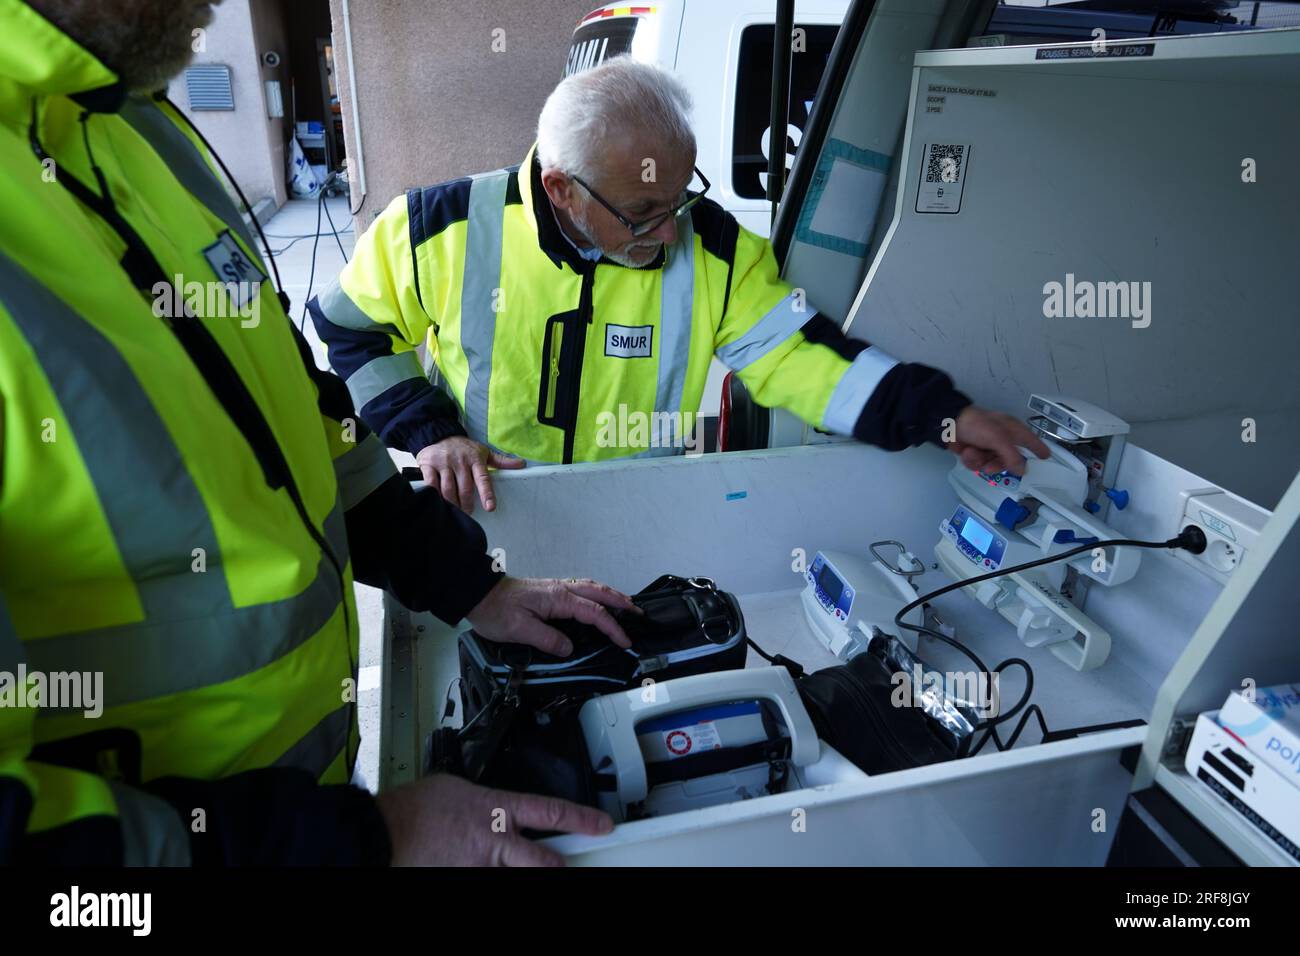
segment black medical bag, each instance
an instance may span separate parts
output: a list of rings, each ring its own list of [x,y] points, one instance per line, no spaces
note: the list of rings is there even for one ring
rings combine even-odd
[[[631,598],[642,613],[619,611],[613,614],[632,642],[632,649],[619,648],[594,627],[574,621],[548,622],[569,637],[575,649],[567,658],[556,657],[523,645],[494,643],[469,630],[459,637],[459,657],[464,721],[468,722],[497,694],[514,680],[523,704],[541,710],[633,687],[647,679],[662,681],[695,674],[743,667],[746,655],[745,628],[739,605],[732,594],[717,589],[712,580],[664,575]]]
[[[896,706],[896,676],[901,666],[889,653],[890,639],[880,636],[869,643],[868,650],[845,663],[808,674],[796,681],[799,693],[819,737],[865,773],[873,775],[955,759],[960,753],[919,706]]]
[[[489,642],[472,631],[460,635],[459,648],[462,729],[436,731],[431,737],[426,761],[429,772],[452,772],[488,786],[550,794],[594,806],[594,784],[576,714],[588,699],[637,686],[646,680],[663,681],[691,675],[744,667],[747,649],[743,617],[735,597],[705,578],[664,575],[631,598],[642,613],[616,611],[615,616],[632,642],[632,649],[619,648],[593,626],[571,621],[548,622],[571,639],[575,650],[565,659],[524,646]]]

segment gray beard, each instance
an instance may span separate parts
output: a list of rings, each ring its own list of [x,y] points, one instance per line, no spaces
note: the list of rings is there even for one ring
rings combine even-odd
[[[28,0],[31,6],[117,74],[123,84],[133,91],[152,92],[165,87],[190,61],[194,53],[192,29],[209,24],[211,12],[177,0]]]
[[[599,246],[592,237],[593,232],[587,219],[570,209],[569,214],[570,221],[582,238],[594,247],[600,248],[603,256],[611,261],[628,268],[642,268],[652,262],[658,253],[661,243],[630,243],[614,252],[607,251]],[[640,245],[650,248],[654,248],[654,255],[650,255],[645,262],[638,262],[626,253],[628,249]]]

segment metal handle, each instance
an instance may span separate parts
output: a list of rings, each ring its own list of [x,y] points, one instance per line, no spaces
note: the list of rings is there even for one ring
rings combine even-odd
[[[1090,439],[1085,439],[1067,430],[1065,436],[1046,426],[1058,424],[1045,416],[1038,415],[1028,419],[1028,424],[1040,433],[1065,445],[1077,445],[1089,443]]]
[[[924,572],[926,567],[923,562],[914,557],[917,565],[916,569],[911,571],[905,571],[885,558],[877,549],[884,546],[893,546],[898,549],[900,558],[908,550],[900,541],[892,540],[884,540],[873,543],[869,546],[872,554],[885,568],[891,572],[909,579]]]

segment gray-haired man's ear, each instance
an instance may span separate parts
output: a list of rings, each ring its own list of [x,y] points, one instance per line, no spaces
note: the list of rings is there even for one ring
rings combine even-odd
[[[573,202],[573,195],[576,185],[568,176],[558,169],[543,169],[541,176],[543,186],[551,203],[555,208],[568,211]]]

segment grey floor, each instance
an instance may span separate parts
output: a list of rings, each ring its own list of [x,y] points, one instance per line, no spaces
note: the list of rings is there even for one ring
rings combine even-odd
[[[356,238],[346,198],[325,199],[325,205],[340,235],[337,242],[322,209],[320,217],[320,239],[316,242],[318,206],[317,200],[291,200],[263,225],[285,288],[292,302],[291,319],[301,326],[316,355],[318,366],[328,368],[326,353],[309,318],[303,322],[305,304],[309,296],[319,294],[336,278],[345,263],[338,242],[350,258]],[[358,691],[359,721],[362,738],[356,769],[355,781],[373,790],[377,781],[378,755],[380,663],[382,640],[382,592],[363,585],[355,585],[361,635],[360,643]],[[400,464],[411,464],[411,457],[403,453],[393,453]],[[312,260],[315,244],[315,267],[313,275]]]

